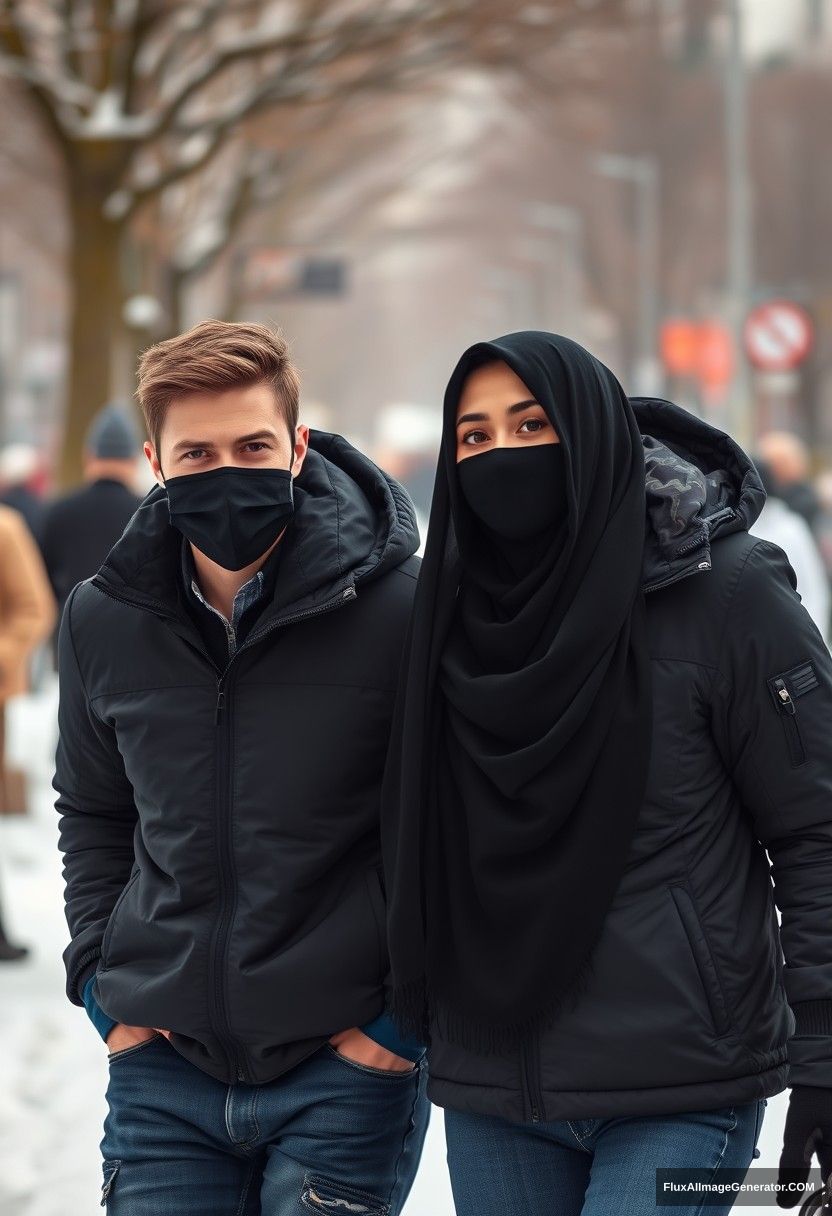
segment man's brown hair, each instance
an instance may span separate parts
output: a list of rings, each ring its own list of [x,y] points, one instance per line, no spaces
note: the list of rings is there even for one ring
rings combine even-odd
[[[261,383],[271,384],[293,441],[298,420],[300,381],[298,371],[289,358],[287,343],[280,334],[265,325],[208,320],[198,324],[183,334],[157,343],[142,353],[139,363],[138,397],[150,439],[158,455],[160,434],[169,406],[174,399],[196,393],[216,393]]]

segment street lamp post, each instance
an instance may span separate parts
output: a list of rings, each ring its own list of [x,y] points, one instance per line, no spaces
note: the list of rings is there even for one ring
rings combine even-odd
[[[752,439],[752,410],[750,377],[744,347],[744,324],[750,310],[752,279],[752,224],[750,180],[748,169],[746,76],[743,43],[743,24],[741,0],[726,0],[729,21],[728,44],[723,58],[724,80],[726,179],[728,199],[728,310],[735,348],[735,370],[729,402],[729,428],[741,443],[748,444]]]
[[[638,355],[634,380],[637,393],[649,395],[659,391],[661,384],[661,372],[656,350],[659,321],[659,250],[660,246],[659,173],[655,158],[646,155],[638,156],[615,154],[603,154],[596,159],[597,171],[607,177],[632,183],[636,189],[636,226],[638,277]]]
[[[564,328],[572,338],[580,340],[582,333],[584,266],[584,235],[583,217],[576,208],[548,202],[534,202],[528,209],[529,222],[535,227],[553,233],[559,237],[560,263],[562,269],[560,297],[565,306],[563,310]],[[543,321],[548,325],[548,292]]]

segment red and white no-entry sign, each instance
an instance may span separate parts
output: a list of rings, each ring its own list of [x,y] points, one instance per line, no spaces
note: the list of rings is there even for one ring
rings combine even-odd
[[[797,304],[784,300],[774,300],[757,307],[749,314],[745,326],[745,344],[749,359],[759,369],[770,372],[781,372],[793,369],[803,362],[811,350],[813,339],[812,321],[806,311]]]

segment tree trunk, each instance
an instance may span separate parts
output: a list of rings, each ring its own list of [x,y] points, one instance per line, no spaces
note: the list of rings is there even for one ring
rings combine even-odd
[[[59,480],[63,487],[75,485],[81,478],[84,438],[91,419],[106,403],[112,390],[113,358],[123,330],[120,261],[121,227],[103,216],[103,203],[111,188],[112,176],[101,172],[101,148],[93,146],[85,149],[76,146],[70,181],[71,248],[70,255],[70,331],[68,387]]]

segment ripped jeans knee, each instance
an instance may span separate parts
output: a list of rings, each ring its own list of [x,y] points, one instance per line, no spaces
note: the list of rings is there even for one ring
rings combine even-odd
[[[314,1175],[306,1174],[300,1201],[309,1210],[315,1213],[329,1213],[338,1216],[389,1216],[390,1205],[377,1197],[356,1189],[346,1184]]]

